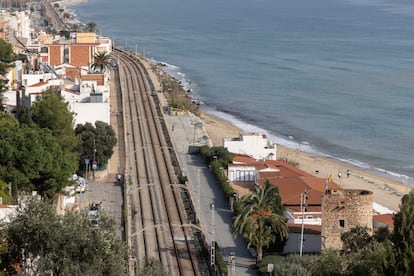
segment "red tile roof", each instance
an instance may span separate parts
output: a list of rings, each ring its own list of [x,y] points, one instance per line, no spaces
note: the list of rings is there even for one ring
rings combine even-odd
[[[41,81],[39,82],[29,86],[27,87],[37,87],[46,85],[48,82]]]
[[[373,218],[374,222],[375,222],[388,226],[389,229],[392,230],[394,229],[394,223],[393,219],[394,215],[392,214],[382,214],[380,215],[374,215]]]
[[[66,92],[74,94],[78,94],[77,95],[81,92],[72,89],[66,88],[62,89]]]
[[[277,186],[282,200],[282,204],[288,206],[300,206],[300,195],[307,191],[307,201],[308,209],[320,209],[322,200],[322,196],[325,192],[326,188],[326,179],[316,177],[302,170],[283,161],[277,160],[257,160],[245,155],[236,155],[234,158],[234,162],[240,164],[245,164],[251,166],[255,166],[258,171],[257,184],[261,186],[268,180],[273,185]],[[328,189],[341,189],[341,187],[332,181],[329,185]],[[271,171],[271,169],[277,169],[277,171]]]
[[[321,225],[314,225],[304,224],[304,233],[311,234],[321,234]],[[301,233],[302,224],[296,224],[288,223],[288,229],[289,233]]]

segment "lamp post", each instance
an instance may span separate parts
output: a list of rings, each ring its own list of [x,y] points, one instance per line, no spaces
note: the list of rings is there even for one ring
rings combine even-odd
[[[97,167],[96,156],[96,147],[95,138],[93,138],[93,147],[94,145],[93,154],[93,162],[92,166],[93,172],[93,181],[95,181],[95,172]]]
[[[235,252],[231,252],[229,258],[229,262],[231,265],[231,270],[230,268],[231,274],[229,275],[233,276],[236,276],[236,264],[235,260],[236,256],[235,257]]]
[[[210,207],[211,207],[211,238],[210,257],[210,265],[211,269],[215,272],[215,237],[214,239],[215,233],[215,223],[214,218],[215,206],[213,202]]]

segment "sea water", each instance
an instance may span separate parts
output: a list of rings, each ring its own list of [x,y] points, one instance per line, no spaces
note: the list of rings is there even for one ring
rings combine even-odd
[[[117,0],[90,0],[86,3],[71,7],[83,23],[95,22],[101,33],[113,39],[115,44],[144,54],[147,58],[167,64],[166,70],[173,76],[180,79],[193,96],[203,102],[203,108],[235,124],[244,130],[265,133],[275,142],[307,151],[320,153],[384,175],[391,176],[411,185],[414,171],[414,3],[402,0],[232,0]]]

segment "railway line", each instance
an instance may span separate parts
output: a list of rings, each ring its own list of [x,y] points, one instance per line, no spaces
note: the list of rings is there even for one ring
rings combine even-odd
[[[118,61],[119,75],[121,86],[124,126],[125,131],[126,161],[128,172],[126,176],[126,190],[130,207],[129,222],[130,228],[128,234],[135,259],[138,265],[146,258],[155,258],[161,261],[168,269],[170,275],[201,275],[193,231],[194,225],[189,225],[179,188],[183,185],[178,184],[176,173],[171,161],[171,153],[172,149],[167,142],[165,135],[165,122],[160,108],[155,100],[157,96],[150,79],[143,65],[136,56],[129,52],[115,48],[111,55]]]

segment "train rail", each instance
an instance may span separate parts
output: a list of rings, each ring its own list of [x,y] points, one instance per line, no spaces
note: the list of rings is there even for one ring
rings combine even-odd
[[[172,149],[167,145],[162,126],[165,122],[159,107],[154,99],[157,97],[147,71],[136,55],[129,52],[116,48],[112,53],[118,64],[123,106],[124,125],[126,141],[126,162],[128,170],[126,177],[127,192],[129,197],[131,226],[130,233],[131,244],[138,266],[144,258],[155,258],[161,261],[168,269],[170,275],[201,275],[195,245],[193,239],[192,225],[187,223],[186,215],[182,201],[177,177],[171,162],[170,153]]]

